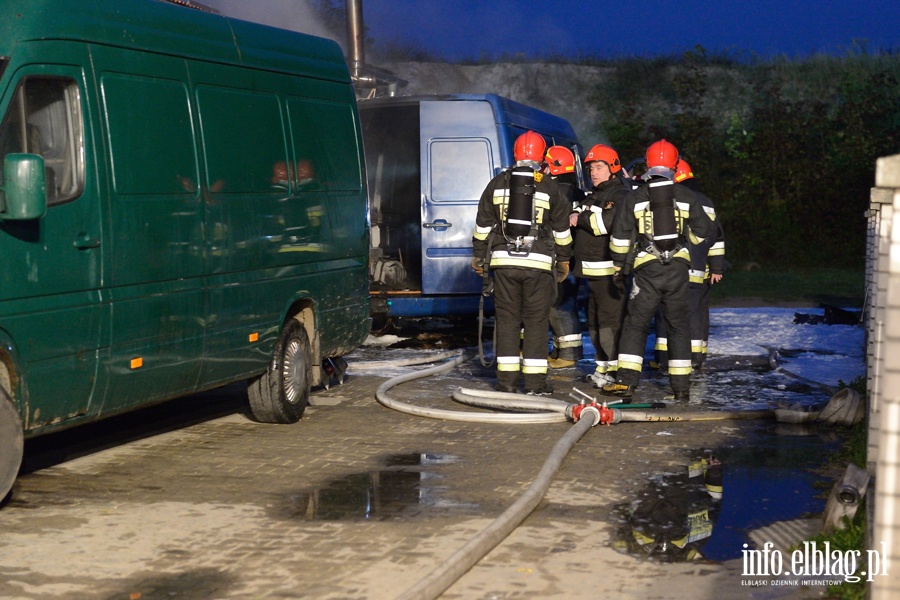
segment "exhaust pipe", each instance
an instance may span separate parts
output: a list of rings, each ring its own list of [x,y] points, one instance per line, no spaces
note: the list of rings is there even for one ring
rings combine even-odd
[[[400,87],[405,86],[408,82],[388,71],[367,65],[365,57],[365,35],[362,11],[362,0],[346,0],[347,40],[347,60],[350,74],[356,88],[358,98],[370,98],[379,95],[395,96]]]
[[[364,33],[362,9],[362,0],[347,0],[346,5],[347,32],[348,48],[348,61],[352,76],[356,80],[360,80],[365,64],[364,41]]]

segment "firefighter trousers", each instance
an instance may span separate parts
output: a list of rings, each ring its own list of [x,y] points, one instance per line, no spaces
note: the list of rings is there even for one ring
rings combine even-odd
[[[499,385],[516,390],[522,373],[526,392],[544,390],[547,386],[548,356],[548,342],[547,338],[550,310],[555,298],[555,282],[550,272],[523,268],[498,268],[493,270],[494,288],[495,321],[497,345],[496,351]],[[522,341],[520,358],[520,331]]]
[[[709,300],[710,284],[707,280],[702,283],[691,282],[689,286],[691,307],[691,316],[690,331],[692,368],[695,372],[700,369],[705,361],[708,351],[708,344],[710,323]],[[655,352],[658,365],[661,370],[668,370],[668,326],[660,311],[656,311],[656,336]]]
[[[614,377],[617,367],[617,359],[619,339],[626,305],[626,289],[624,283],[618,283],[612,275],[588,280],[590,294],[588,303],[587,320],[590,338],[595,350],[596,373],[603,375],[608,374]]]
[[[578,361],[583,357],[583,348],[581,330],[581,325],[578,314],[577,298],[579,285],[577,279],[570,275],[566,280],[557,285],[557,294],[555,303],[551,306],[550,317],[550,325],[553,336],[553,348],[551,354],[553,358]]]
[[[635,271],[632,290],[628,303],[626,315],[622,328],[619,345],[617,382],[636,387],[640,380],[643,358],[650,325],[656,312],[659,307],[668,328],[667,334],[669,359],[668,366],[670,383],[674,392],[689,392],[691,366],[689,266],[681,261],[674,261],[666,265],[654,260]]]

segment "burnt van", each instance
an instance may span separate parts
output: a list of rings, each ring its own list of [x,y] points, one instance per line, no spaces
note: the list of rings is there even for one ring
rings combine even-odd
[[[0,500],[10,489],[22,458],[23,439],[233,382],[247,381],[251,412],[260,422],[297,422],[307,404],[310,387],[326,380],[330,361],[356,348],[369,332],[367,263],[369,249],[363,156],[355,95],[342,50],[332,41],[236,20],[162,0],[0,0],[0,189]]]
[[[514,139],[529,129],[541,134],[548,145],[561,145],[571,148],[578,158],[581,153],[575,132],[566,119],[491,93],[377,98],[359,101],[367,170],[371,234],[371,313],[378,321],[390,316],[411,317],[476,313],[483,282],[471,269],[474,224],[480,195],[491,178],[513,164]]]

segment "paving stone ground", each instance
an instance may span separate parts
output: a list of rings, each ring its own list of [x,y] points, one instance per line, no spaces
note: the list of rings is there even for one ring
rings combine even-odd
[[[0,599],[221,599],[240,598],[383,599],[397,597],[434,569],[509,506],[533,480],[554,444],[569,430],[571,424],[506,425],[451,422],[407,415],[381,406],[374,396],[384,377],[351,374],[345,384],[313,393],[314,404],[297,425],[259,425],[243,415],[244,387],[237,384],[122,417],[27,442],[25,466],[0,516]],[[630,501],[654,474],[683,469],[702,448],[713,448],[763,426],[756,420],[665,423],[626,423],[591,429],[569,454],[542,503],[519,528],[444,593],[445,599],[593,599],[597,598],[692,599],[801,597],[800,589],[746,588],[739,561],[660,564],[623,554],[612,548],[617,528],[612,507]],[[392,390],[395,397],[425,405],[466,410],[449,399],[459,386],[488,389],[494,381],[474,370],[406,383]],[[565,374],[556,376],[558,389],[569,384]]]

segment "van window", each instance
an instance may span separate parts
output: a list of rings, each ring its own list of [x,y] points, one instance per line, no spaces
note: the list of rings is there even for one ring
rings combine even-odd
[[[197,92],[202,133],[210,190],[225,193],[284,193],[284,185],[278,172],[279,166],[283,172],[286,159],[286,143],[278,98],[274,94],[255,93],[201,85]]]
[[[79,88],[73,79],[60,77],[29,76],[22,79],[0,127],[0,156],[15,152],[39,154],[44,157],[46,175],[48,204],[53,205],[75,198],[80,195],[84,185],[84,150],[83,129]]]
[[[318,187],[325,189],[358,191],[363,183],[359,164],[359,150],[356,143],[357,135],[352,107],[348,104],[293,98],[288,100],[288,112],[291,123],[295,151],[298,159],[298,177],[302,190],[307,176],[314,176]],[[329,152],[321,152],[325,148],[330,148]]]
[[[430,161],[431,201],[438,202],[466,201],[479,198],[492,177],[492,162],[488,140],[481,139],[471,140],[433,140],[430,144]]]
[[[196,153],[193,138],[188,94],[184,85],[178,81],[129,75],[105,74],[102,80],[103,94],[106,110],[111,149],[115,192],[122,195],[148,194],[196,193],[198,183]]]

